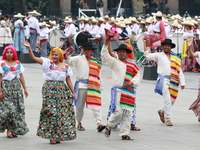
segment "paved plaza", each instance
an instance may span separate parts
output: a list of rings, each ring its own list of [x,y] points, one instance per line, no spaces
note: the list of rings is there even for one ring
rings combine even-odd
[[[152,150],[200,150],[200,144],[199,140],[200,130],[200,124],[192,111],[188,109],[191,104],[197,97],[197,92],[199,77],[199,73],[191,72],[184,72],[186,80],[186,90],[180,90],[178,97],[172,111],[172,121],[175,126],[168,127],[160,121],[157,111],[161,107],[163,100],[161,96],[154,93],[154,89],[156,81],[147,80],[143,80],[143,67],[140,67],[141,81],[140,85],[137,90],[137,97],[136,101],[137,105],[137,116],[136,120],[137,122],[136,126],[142,129],[139,131],[131,131],[130,136],[135,139],[132,141],[122,141],[118,134],[120,129],[112,130],[110,138],[106,138],[103,132],[98,134],[92,113],[86,108],[82,124],[86,129],[86,131],[77,131],[77,139],[72,141],[64,142],[60,142],[62,144],[50,145],[48,140],[40,138],[36,134],[42,102],[42,95],[41,91],[44,81],[40,64],[23,64],[25,68],[24,75],[29,96],[25,99],[26,115],[26,121],[30,130],[25,136],[18,136],[18,138],[8,139],[5,132],[0,134],[0,150],[74,150]],[[108,109],[110,102],[110,90],[112,86],[112,79],[105,80],[106,76],[111,76],[111,69],[103,64],[102,69],[102,78],[104,86],[104,89],[102,93],[102,117],[103,115],[102,123],[106,125],[106,120]],[[75,83],[76,77],[76,69],[72,67],[74,74],[71,79],[73,83]]]

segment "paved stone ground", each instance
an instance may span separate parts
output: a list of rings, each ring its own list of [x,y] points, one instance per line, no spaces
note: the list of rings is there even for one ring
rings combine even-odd
[[[143,67],[140,67],[141,71],[141,83],[137,90],[137,127],[141,128],[140,132],[133,131],[129,134],[136,140],[130,141],[122,141],[118,134],[120,129],[113,130],[109,139],[106,138],[103,133],[98,133],[96,129],[96,125],[91,112],[87,109],[85,109],[85,113],[83,121],[83,126],[87,129],[84,132],[78,131],[76,140],[67,142],[63,142],[60,144],[54,145],[50,145],[48,140],[36,136],[36,132],[38,124],[42,100],[41,90],[44,80],[42,74],[41,66],[38,64],[24,64],[25,70],[24,74],[29,95],[29,97],[25,99],[26,113],[26,121],[30,130],[25,136],[18,136],[18,138],[10,139],[6,138],[6,133],[0,133],[0,150],[43,150],[47,149],[49,150],[58,149],[62,150],[66,149],[75,150],[101,150],[99,149],[108,150],[128,150],[133,149],[140,150],[150,150],[165,149],[176,150],[183,149],[188,150],[199,149],[200,146],[198,137],[200,133],[199,123],[193,112],[188,109],[191,104],[197,97],[197,93],[199,73],[185,72],[186,84],[186,89],[182,91],[180,90],[178,98],[172,110],[173,114],[172,121],[174,125],[173,127],[168,127],[160,121],[157,112],[164,101],[160,95],[154,93],[155,81],[145,80],[142,79],[143,75]],[[104,90],[102,93],[102,114],[103,118],[102,123],[106,125],[106,120],[110,98],[110,90],[112,86],[112,79],[105,80],[106,76],[110,76],[111,72],[109,67],[103,65],[102,70],[102,78],[104,85]],[[74,84],[75,78],[76,73],[75,68],[72,68],[74,73],[72,80]]]

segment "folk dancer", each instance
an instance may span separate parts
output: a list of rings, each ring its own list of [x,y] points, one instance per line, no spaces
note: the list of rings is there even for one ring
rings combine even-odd
[[[47,47],[48,33],[49,31],[48,26],[50,26],[45,23],[47,22],[45,22],[41,23],[40,35],[39,38],[40,42],[39,49],[41,52],[41,56],[47,58]]]
[[[172,122],[171,121],[171,113],[173,104],[174,104],[178,94],[178,89],[179,83],[181,86],[182,91],[185,87],[185,79],[183,73],[181,69],[181,59],[176,55],[170,52],[172,48],[175,48],[176,44],[172,43],[171,39],[165,39],[162,43],[163,48],[163,52],[151,53],[147,52],[146,40],[145,38],[143,39],[144,45],[144,53],[147,60],[151,60],[156,61],[158,65],[157,69],[158,75],[159,73],[158,78],[154,92],[159,94],[163,96],[164,101],[162,106],[160,110],[158,110],[158,113],[162,122],[167,124],[165,125],[169,126],[173,126]]]
[[[31,47],[32,51],[35,52],[35,49],[37,40],[37,36],[39,36],[40,31],[39,27],[39,23],[37,18],[36,17],[36,16],[40,16],[40,14],[34,10],[33,12],[28,12],[31,16],[28,21],[28,25],[30,33],[29,40]]]
[[[76,67],[76,74],[77,80],[74,86],[75,91],[76,95],[75,103],[76,109],[76,120],[78,123],[77,129],[80,131],[85,131],[85,129],[82,125],[82,121],[84,113],[84,107],[86,102],[86,107],[90,109],[93,114],[95,120],[97,124],[97,128],[98,132],[100,132],[105,129],[105,126],[101,124],[102,117],[101,112],[101,95],[102,85],[100,72],[101,68],[101,63],[99,62],[93,57],[91,55],[93,52],[93,46],[91,42],[86,42],[83,46],[82,48],[84,49],[83,54],[85,55],[72,57],[70,55],[73,50],[73,48],[70,49],[69,55],[66,60],[66,63],[73,67]]]
[[[130,128],[131,120],[133,115],[133,111],[135,106],[135,87],[139,86],[140,80],[140,76],[139,69],[135,63],[131,60],[127,59],[129,53],[133,53],[132,52],[126,44],[122,44],[116,49],[119,59],[113,58],[108,52],[108,46],[109,40],[105,40],[104,46],[103,46],[101,54],[102,58],[102,62],[110,67],[112,71],[113,86],[112,90],[111,88],[112,102],[111,107],[112,113],[107,123],[105,134],[106,137],[109,138],[111,133],[111,128],[114,128],[119,122],[121,120],[120,130],[119,134],[122,138],[122,140],[132,140],[134,139],[127,135],[130,133]],[[129,93],[128,95],[126,94]]]
[[[63,62],[64,58],[63,51],[59,48],[54,48],[50,53],[49,58],[40,57],[42,58],[35,57],[28,42],[22,42],[24,46],[28,47],[30,57],[32,60],[42,65],[43,75],[45,82],[42,88],[42,93],[43,101],[41,110],[40,115],[39,125],[37,131],[37,136],[50,140],[50,144],[60,143],[60,141],[67,141],[76,139],[76,126],[73,101],[75,97],[75,93],[73,87],[70,77],[74,74],[71,69],[68,65]],[[65,83],[66,80],[67,86]]]

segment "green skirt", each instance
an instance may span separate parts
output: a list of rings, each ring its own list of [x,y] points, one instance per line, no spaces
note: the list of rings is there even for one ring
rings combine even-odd
[[[76,126],[73,101],[72,96],[72,95],[69,89],[64,82],[58,81],[45,81],[45,82],[42,89],[43,101],[42,107],[40,115],[39,126],[37,131],[37,135],[43,138],[59,141],[66,141],[76,139]]]
[[[2,83],[3,100],[0,100],[0,132],[4,132],[5,130],[6,129],[11,130],[13,134],[19,135],[23,135],[27,133],[29,130],[25,121],[25,110],[23,94],[20,81],[16,78],[14,78],[14,79],[10,81],[8,80],[2,80],[1,85]]]

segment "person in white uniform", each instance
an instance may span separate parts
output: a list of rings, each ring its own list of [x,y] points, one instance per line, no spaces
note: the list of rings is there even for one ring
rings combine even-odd
[[[177,55],[173,54],[170,52],[172,48],[176,48],[174,43],[172,43],[171,39],[165,39],[162,43],[163,48],[163,52],[151,53],[147,52],[146,39],[143,39],[144,45],[144,54],[147,59],[148,60],[152,60],[157,62],[158,66],[157,65],[158,78],[155,90],[155,93],[157,93],[163,96],[164,101],[162,106],[158,113],[162,122],[167,124],[165,125],[169,126],[173,126],[172,122],[171,121],[171,116],[172,106],[175,102],[178,92],[178,87],[179,83],[180,83],[182,91],[185,87],[185,79],[183,73],[181,69],[181,60]],[[173,77],[177,79],[175,84]],[[172,63],[173,64],[175,65],[173,67]],[[175,95],[174,91],[176,91]]]

